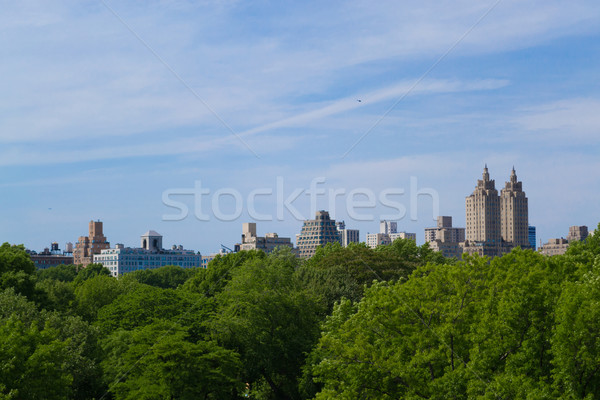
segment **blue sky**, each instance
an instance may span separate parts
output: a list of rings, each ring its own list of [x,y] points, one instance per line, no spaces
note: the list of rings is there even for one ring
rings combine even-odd
[[[565,236],[570,225],[596,226],[600,219],[600,68],[600,6],[594,1],[346,1],[342,2],[236,1],[1,1],[0,28],[0,170],[0,240],[40,250],[54,240],[63,244],[87,233],[87,222],[100,218],[110,242],[137,245],[141,234],[151,228],[163,234],[165,245],[180,244],[207,254],[239,241],[242,222],[251,221],[247,195],[259,190],[255,206],[256,212],[274,216],[271,221],[258,221],[258,233],[274,232],[294,238],[303,223],[285,208],[277,219],[277,184],[281,181],[283,197],[304,190],[292,204],[305,219],[311,217],[310,197],[306,193],[314,179],[323,178],[315,207],[331,209],[330,190],[345,191],[334,200],[335,217],[364,234],[378,231],[378,219],[395,211],[379,201],[381,193],[405,191],[388,197],[403,205],[407,215],[399,221],[399,229],[417,233],[418,243],[423,241],[423,227],[435,225],[433,214],[452,215],[456,226],[464,226],[464,198],[472,192],[486,162],[499,189],[514,166],[530,201],[530,224],[536,225],[540,239]],[[204,222],[193,216],[197,207],[190,195],[173,196],[189,208],[188,217],[177,221],[167,220],[177,211],[163,203],[164,193],[192,189],[198,180],[209,191],[200,204],[211,216]],[[352,192],[372,192],[376,203],[357,212],[372,219],[359,221],[347,212],[346,202]],[[411,205],[411,176],[418,190],[431,189],[439,196],[439,211],[427,195]],[[213,213],[213,201],[222,214],[235,215],[234,197],[217,193],[239,192],[241,216],[221,221]],[[369,200],[360,194],[354,200]]]

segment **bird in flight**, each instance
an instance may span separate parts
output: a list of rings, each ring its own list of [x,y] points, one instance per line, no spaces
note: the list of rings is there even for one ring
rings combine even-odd
[[[357,99],[357,103],[358,101],[359,103],[363,101],[361,99]]]

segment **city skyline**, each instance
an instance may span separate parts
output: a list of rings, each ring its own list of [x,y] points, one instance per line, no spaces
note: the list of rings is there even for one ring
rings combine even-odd
[[[197,180],[214,193],[223,188],[235,188],[245,197],[257,188],[277,188],[278,176],[283,178],[286,198],[297,188],[308,190],[313,179],[325,177],[321,190],[367,188],[378,194],[388,188],[403,188],[407,216],[399,221],[398,229],[415,233],[422,244],[424,228],[436,225],[430,200],[422,199],[415,222],[410,217],[411,176],[418,180],[418,188],[433,188],[439,195],[439,215],[451,215],[455,226],[465,226],[464,202],[486,162],[491,174],[504,182],[514,164],[529,198],[529,223],[537,227],[537,242],[564,236],[570,225],[587,225],[592,231],[600,220],[600,160],[600,96],[597,72],[600,59],[600,10],[593,1],[556,2],[504,0],[498,3],[427,2],[416,5],[379,2],[277,4],[226,2],[154,2],[145,4],[60,1],[6,4],[0,19],[0,45],[8,56],[0,68],[4,89],[0,95],[3,113],[0,123],[0,191],[0,240],[41,250],[51,242],[76,242],[88,221],[102,219],[109,242],[135,245],[140,232],[154,228],[175,243],[208,254],[239,240],[239,223],[251,221],[245,208],[237,221],[199,221],[192,216],[180,221],[163,221],[171,211],[163,202],[164,191],[193,187]],[[345,213],[341,197],[333,220],[344,220],[349,228],[374,233],[387,208],[378,204],[370,221],[356,221]],[[262,231],[293,238],[303,224],[286,211],[282,220],[260,221]],[[260,196],[256,211],[275,214],[275,199]],[[308,197],[303,194],[295,204],[305,217],[312,218]],[[316,208],[329,209],[329,200],[322,198]]]

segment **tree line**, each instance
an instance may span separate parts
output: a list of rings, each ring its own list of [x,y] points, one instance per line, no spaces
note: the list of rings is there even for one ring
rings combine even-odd
[[[299,260],[285,247],[267,255],[261,251],[244,251],[216,257],[205,269],[185,269],[173,266],[132,272],[115,279],[102,265],[94,264],[82,269],[69,264],[37,271],[23,247],[6,243],[0,246],[0,399],[471,399],[590,399],[600,397],[600,228],[584,242],[572,244],[565,255],[548,257],[529,250],[516,249],[499,259],[466,256],[461,260],[449,259],[409,240],[398,240],[372,250],[363,244],[326,245],[307,261]]]

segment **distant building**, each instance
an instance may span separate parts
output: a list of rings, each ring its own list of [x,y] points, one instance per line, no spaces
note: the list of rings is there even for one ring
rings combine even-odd
[[[93,254],[99,254],[102,250],[110,248],[110,244],[107,239],[103,234],[103,225],[101,221],[90,221],[89,226],[89,236],[81,236],[77,242],[73,251],[74,264],[80,264],[84,267],[93,262]]]
[[[262,250],[268,254],[278,247],[287,247],[293,250],[293,245],[290,238],[283,237],[279,237],[277,233],[268,233],[263,237],[258,237],[256,232],[256,223],[243,223],[242,230],[242,242],[239,244],[239,250]],[[236,250],[238,247],[236,244]]]
[[[562,238],[555,238],[550,240],[540,247],[538,251],[542,254],[549,256],[560,255],[565,254],[567,250],[569,245],[569,240]]]
[[[297,238],[298,255],[302,258],[309,258],[313,256],[319,246],[323,246],[328,243],[341,243],[340,233],[337,230],[335,220],[330,219],[329,212],[321,210],[317,212],[314,220],[305,220],[300,234]]]
[[[433,228],[425,228],[425,240],[434,251],[440,252],[446,257],[453,257],[461,259],[463,250],[460,244],[465,241],[465,228],[452,227],[452,216],[438,216],[437,221],[437,227]]]
[[[510,179],[506,184],[499,195],[495,187],[495,181],[490,179],[487,164],[484,169],[482,179],[478,181],[474,192],[466,198],[466,241],[462,244],[464,253],[490,256],[500,256],[509,252],[516,247],[529,248],[528,227],[528,200],[522,189],[522,182],[518,181],[514,166],[511,172]]]
[[[388,245],[392,242],[390,238],[389,234],[382,233],[378,233],[370,234],[370,233],[366,235],[366,242],[367,246],[371,248],[375,248],[381,245]]]
[[[571,226],[569,229],[569,233],[567,237],[568,242],[579,241],[583,241],[587,238],[589,234],[587,226]]]
[[[528,200],[522,189],[522,182],[518,181],[515,169],[513,167],[509,181],[505,183],[505,188],[503,188],[500,195],[501,213],[501,226],[502,240],[507,243],[510,243],[512,247],[529,248],[528,226]]]
[[[28,251],[30,257],[34,264],[37,269],[45,269],[56,266],[61,265],[73,265],[73,256],[67,253],[60,250],[57,242],[53,242],[50,248],[45,248],[42,252],[38,253],[34,251]]]
[[[531,249],[536,250],[537,245],[536,244],[536,227],[534,226],[529,226],[528,229],[528,239],[529,245]]]
[[[437,227],[425,228],[425,242],[429,243],[438,240],[442,240],[442,234],[446,242],[450,242],[459,243],[465,241],[465,228],[455,227],[452,226],[452,216],[437,216]]]
[[[393,221],[380,221],[380,233],[367,234],[366,239],[366,243],[368,247],[375,248],[381,245],[387,245],[391,244],[394,240],[399,239],[408,239],[412,240],[416,242],[416,233],[402,232],[397,232],[397,222]]]
[[[380,221],[380,233],[388,234],[397,233],[397,222],[395,221],[389,221],[384,220]]]
[[[156,232],[151,230],[141,236],[141,248],[133,248],[125,247],[121,244],[117,244],[115,248],[103,249],[100,253],[93,256],[93,262],[101,264],[109,270],[113,276],[117,277],[125,273],[146,269],[153,269],[165,266],[175,265],[185,268],[191,268],[202,267],[202,255],[191,250],[184,250],[182,246],[173,246],[171,250],[166,250],[162,248],[162,236]]]
[[[343,247],[347,247],[351,243],[359,243],[360,241],[359,234],[359,230],[355,229],[347,229],[344,221],[340,221],[335,224],[340,235],[341,243]]]
[[[574,242],[581,241],[585,240],[589,234],[587,226],[570,226],[569,231],[567,238],[555,238],[551,239],[546,243],[537,250],[542,254],[549,256],[565,254],[570,244]]]

